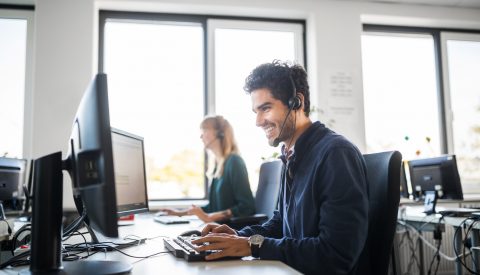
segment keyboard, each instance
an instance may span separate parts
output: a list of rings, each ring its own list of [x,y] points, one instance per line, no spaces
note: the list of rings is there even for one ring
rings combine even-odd
[[[189,220],[186,219],[181,217],[173,216],[155,216],[154,219],[157,222],[159,222],[163,224],[184,224],[189,223]]]
[[[219,251],[215,250],[201,251],[202,252],[197,251],[198,246],[190,242],[194,240],[200,238],[200,236],[194,236],[179,236],[173,239],[167,238],[164,239],[164,244],[165,248],[171,252],[174,256],[178,258],[182,258],[189,262],[200,261],[205,261],[205,256]],[[230,256],[224,257],[217,260],[234,260],[242,258],[238,256]]]
[[[187,262],[198,261],[205,261],[205,256],[215,251],[204,251],[200,252],[196,250],[199,247],[190,242],[200,237],[196,236],[189,236],[191,237],[183,236],[179,236],[173,239],[167,238],[164,239],[164,244],[165,248],[171,252],[175,257],[180,258],[184,258]]]

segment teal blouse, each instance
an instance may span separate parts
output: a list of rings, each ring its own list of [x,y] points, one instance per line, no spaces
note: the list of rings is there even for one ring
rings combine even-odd
[[[209,203],[202,208],[205,212],[210,213],[230,209],[234,217],[248,216],[255,214],[255,205],[253,196],[250,188],[247,169],[243,160],[238,154],[232,154],[224,161],[224,168],[222,176],[219,178],[214,178],[210,187],[209,194]]]

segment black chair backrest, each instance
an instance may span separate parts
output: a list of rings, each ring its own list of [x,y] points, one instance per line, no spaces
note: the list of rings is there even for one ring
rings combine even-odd
[[[398,150],[364,155],[367,168],[367,173],[369,193],[369,228],[367,242],[360,258],[358,274],[369,274],[373,275],[380,274],[388,274],[389,264],[396,227],[397,216],[400,196],[400,177],[402,156]]]
[[[263,214],[267,215],[269,219],[273,216],[273,212],[277,205],[278,198],[281,182],[281,173],[283,164],[281,160],[274,160],[276,161],[266,162],[261,165],[259,175],[259,181],[258,188],[256,193],[255,198],[256,213]]]

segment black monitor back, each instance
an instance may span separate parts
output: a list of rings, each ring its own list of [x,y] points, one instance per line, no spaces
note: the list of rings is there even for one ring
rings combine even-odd
[[[411,182],[414,195],[415,198],[419,198],[423,196],[426,191],[437,191],[438,197],[441,199],[446,199],[463,200],[463,193],[460,178],[457,167],[455,155],[444,155],[444,156],[414,160],[408,161],[410,172]]]
[[[27,163],[26,159],[18,159],[12,158],[0,157],[0,201],[2,201],[6,210],[21,210],[21,203],[24,199],[23,185],[25,181],[25,174]]]
[[[86,209],[89,225],[94,229],[109,237],[118,237],[117,210],[114,171],[111,130],[110,124],[107,81],[107,75],[99,73],[94,78],[86,90],[78,107],[72,129],[70,141],[69,172],[71,176],[76,203],[79,213],[83,213],[83,206]],[[84,205],[79,204],[78,194]]]

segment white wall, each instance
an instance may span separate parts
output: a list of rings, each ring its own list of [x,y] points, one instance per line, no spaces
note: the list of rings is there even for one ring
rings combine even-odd
[[[343,1],[327,1],[299,0],[295,1],[255,0],[232,1],[228,0],[147,0],[142,1],[128,0],[37,0],[35,6],[35,37],[33,135],[32,157],[36,157],[55,151],[62,150],[66,154],[68,140],[75,111],[84,90],[97,69],[98,9],[125,10],[157,12],[211,14],[307,19],[307,62],[312,94],[312,104],[324,110],[319,120],[327,122],[334,120],[332,125],[335,130],[351,139],[361,150],[365,149],[360,37],[362,29],[362,22],[422,26],[469,28],[480,29],[480,10],[373,3],[362,3]],[[351,84],[347,85],[352,91],[352,98],[340,101],[331,96],[331,77],[342,74],[352,79]],[[333,109],[347,107],[351,114],[341,114]]]

